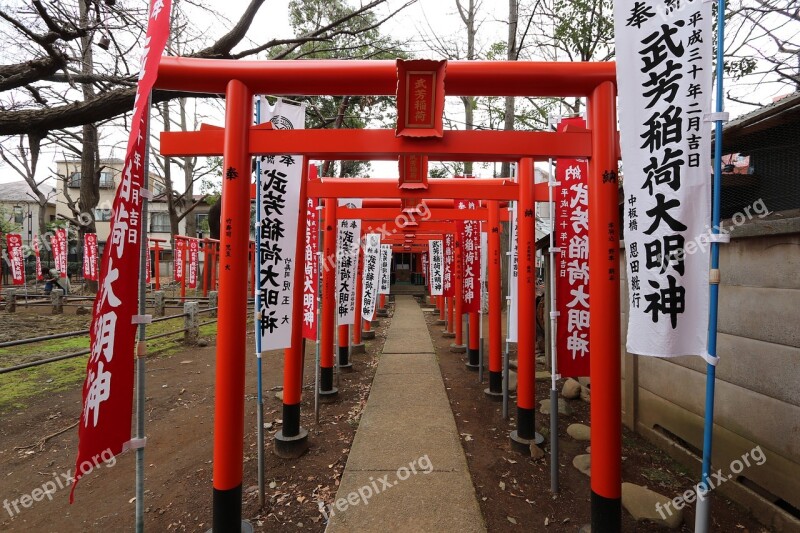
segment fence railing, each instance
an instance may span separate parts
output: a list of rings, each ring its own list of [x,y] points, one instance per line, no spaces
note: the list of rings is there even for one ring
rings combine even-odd
[[[186,302],[183,307],[183,313],[153,318],[150,323],[156,323],[183,318],[184,323],[182,328],[149,336],[144,340],[148,341],[184,333],[184,344],[193,345],[197,343],[200,327],[216,323],[217,312],[216,298],[210,298],[206,300],[216,305],[200,309],[198,302]],[[92,349],[86,349],[77,352],[26,362],[0,369],[0,375],[8,373],[90,354]],[[52,340],[89,335],[90,329],[66,332],[0,343],[0,348],[5,348],[32,344]],[[200,322],[198,317],[203,314],[208,314],[215,320]]]

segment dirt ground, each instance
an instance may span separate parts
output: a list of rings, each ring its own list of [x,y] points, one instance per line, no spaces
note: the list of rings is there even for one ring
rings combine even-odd
[[[589,479],[572,467],[572,458],[587,447],[565,435],[568,423],[589,421],[589,405],[580,400],[570,401],[574,414],[562,417],[559,425],[561,493],[554,499],[549,492],[549,457],[536,461],[511,451],[507,436],[515,421],[502,419],[500,404],[486,400],[476,374],[465,369],[463,356],[449,353],[450,339],[441,338],[441,326],[432,325],[434,316],[428,316],[429,325],[481,508],[490,531],[575,531],[589,520]],[[317,503],[331,504],[366,400],[390,319],[383,319],[374,341],[367,341],[368,353],[353,356],[354,372],[340,375],[340,401],[322,406],[319,426],[313,420],[313,375],[314,345],[307,345],[302,425],[309,430],[311,450],[298,461],[281,460],[271,453],[271,437],[281,426],[281,402],[274,395],[281,385],[282,357],[278,352],[267,354],[263,360],[265,416],[267,429],[266,503],[263,509],[257,507],[255,357],[251,347],[247,380],[243,515],[260,531],[324,531],[325,521]],[[215,347],[213,336],[206,336],[207,347],[174,347],[147,358],[146,530],[154,531],[206,531],[210,528]],[[16,376],[41,388],[17,406],[0,404],[0,502],[15,500],[72,469],[77,447],[77,431],[72,427],[80,412],[80,382],[53,387],[57,372]],[[52,501],[45,498],[11,517],[7,509],[0,509],[0,531],[132,531],[134,512],[134,455],[123,454],[113,467],[104,467],[81,480],[74,505],[68,505],[68,487],[56,492]],[[624,435],[623,480],[644,484],[663,494],[678,494],[696,482],[673,460],[627,430]],[[35,311],[24,311],[13,317],[2,311],[0,334],[10,337],[81,329],[88,326],[88,317],[66,314],[60,317],[38,316]],[[737,506],[715,494],[713,531],[766,532]],[[624,531],[651,531],[655,526],[636,524],[624,511]],[[549,397],[549,382],[537,383],[537,399]],[[537,428],[547,429],[548,417],[537,413]],[[692,531],[693,515],[689,510],[682,531]],[[252,333],[248,335],[248,346],[253,346]]]
[[[555,498],[550,491],[549,416],[536,412],[536,428],[545,438],[545,457],[537,461],[513,451],[509,443],[509,432],[515,429],[516,399],[513,395],[509,404],[509,420],[503,420],[501,402],[490,401],[483,392],[488,386],[488,371],[484,375],[484,384],[478,383],[477,373],[465,368],[466,354],[456,354],[448,351],[453,339],[441,337],[443,326],[433,324],[438,317],[431,313],[426,318],[434,344],[480,506],[490,532],[511,531],[577,531],[581,526],[590,522],[590,479],[572,466],[572,459],[577,455],[587,453],[588,442],[578,442],[566,434],[567,425],[574,423],[590,425],[589,404],[581,400],[567,400],[573,411],[569,416],[559,415],[559,470],[560,492]],[[678,495],[696,483],[687,470],[637,435],[623,430],[623,481],[644,485],[664,495]],[[725,532],[767,532],[745,510],[718,495],[714,495],[712,531]],[[623,531],[662,531],[656,524],[637,523],[623,509]],[[550,397],[550,379],[536,384],[536,402]],[[680,531],[689,532],[694,530],[693,508],[684,513],[685,521]],[[488,338],[488,318],[484,317],[484,336]],[[538,362],[536,370],[546,370],[544,363]],[[516,353],[512,350],[510,360],[516,360]],[[505,335],[505,315],[503,315],[503,329]]]
[[[266,481],[266,505],[258,509],[256,433],[255,357],[252,331],[247,337],[250,348],[246,392],[244,495],[243,515],[260,531],[289,530],[324,531],[325,523],[317,502],[332,503],[369,389],[390,319],[383,319],[375,340],[367,341],[367,354],[353,355],[353,372],[340,374],[340,401],[321,407],[320,425],[315,424],[313,410],[314,344],[307,344],[301,425],[309,430],[310,449],[299,461],[282,460],[271,453],[272,436],[281,426],[281,401],[274,396],[282,383],[282,352],[267,353],[263,360],[265,422],[267,426]],[[151,531],[208,531],[211,519],[214,373],[214,337],[205,339],[209,346],[165,351],[166,355],[147,357],[147,422],[145,527]],[[72,471],[77,449],[77,430],[73,428],[81,409],[80,382],[60,391],[49,390],[46,373],[32,378],[43,391],[24,400],[24,408],[9,406],[0,409],[0,503],[20,498],[46,483]],[[0,508],[0,531],[132,531],[134,523],[134,457],[131,452],[118,457],[113,467],[104,466],[81,480],[73,506],[68,504],[69,488],[58,490],[51,500],[34,501],[30,508],[19,507],[19,513]],[[66,314],[53,320],[48,332],[75,330],[88,325],[88,318]],[[3,333],[25,322],[25,311],[15,316],[2,312]],[[48,317],[31,312],[26,321],[44,323]]]

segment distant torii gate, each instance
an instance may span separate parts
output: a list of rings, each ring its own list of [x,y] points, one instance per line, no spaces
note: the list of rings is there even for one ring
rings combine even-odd
[[[222,217],[230,229],[221,238],[213,477],[214,493],[213,530],[234,531],[240,528],[241,514],[248,242],[251,156],[266,153],[302,154],[310,159],[395,160],[400,156],[426,155],[431,160],[458,161],[511,161],[519,163],[518,184],[503,180],[430,180],[427,189],[400,189],[385,180],[325,179],[308,183],[308,195],[330,199],[338,196],[386,198],[453,198],[518,201],[519,282],[518,401],[516,438],[523,441],[534,438],[534,384],[535,246],[533,162],[557,157],[589,159],[589,267],[593,277],[590,292],[592,406],[592,531],[619,531],[621,520],[621,476],[620,325],[618,243],[619,236],[614,63],[467,62],[454,60],[446,64],[446,93],[451,96],[518,96],[587,97],[588,130],[564,132],[478,131],[445,131],[440,138],[398,138],[393,130],[278,130],[251,124],[253,94],[324,95],[396,95],[398,71],[396,61],[241,61],[162,57],[155,89],[226,95],[225,129],[210,128],[197,132],[164,132],[161,144],[163,156],[224,155],[224,168],[238,170],[238,175],[223,178]],[[299,349],[287,350],[286,357],[300,357]]]

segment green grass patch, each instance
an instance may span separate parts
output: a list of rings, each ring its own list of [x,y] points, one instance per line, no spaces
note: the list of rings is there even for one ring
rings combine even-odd
[[[85,372],[88,355],[66,360],[54,362],[49,364],[0,375],[0,411],[5,411],[13,409],[22,409],[26,407],[26,400],[39,394],[59,392],[75,388],[79,388],[85,376]]]
[[[0,375],[0,411],[25,408],[29,399],[40,394],[59,392],[80,387],[85,377],[86,364],[89,354],[66,360]],[[7,367],[24,362],[52,357],[88,349],[90,345],[90,339],[88,335],[59,339],[0,349],[0,367]],[[153,357],[168,357],[184,350],[182,331],[172,335],[148,341],[148,356]],[[147,337],[176,330],[183,328],[183,317],[147,325]],[[215,337],[217,332],[217,322],[199,327],[200,337]],[[208,314],[201,314],[200,321],[209,321]]]
[[[76,352],[89,347],[89,335],[73,337],[52,340],[23,345],[0,349],[0,361],[6,362],[6,357],[38,355],[56,355],[64,353]]]

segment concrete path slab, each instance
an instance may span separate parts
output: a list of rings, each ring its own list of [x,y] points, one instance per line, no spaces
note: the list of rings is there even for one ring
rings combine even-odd
[[[435,358],[430,357],[429,353],[415,353],[405,354],[383,353],[376,373],[376,377],[392,374],[421,374],[436,377],[434,372],[438,371],[438,365]]]
[[[382,532],[387,531],[420,532],[441,531],[482,532],[486,531],[438,364],[421,309],[411,296],[398,296],[395,301],[395,311],[368,400],[357,431],[330,516],[327,532]]]

